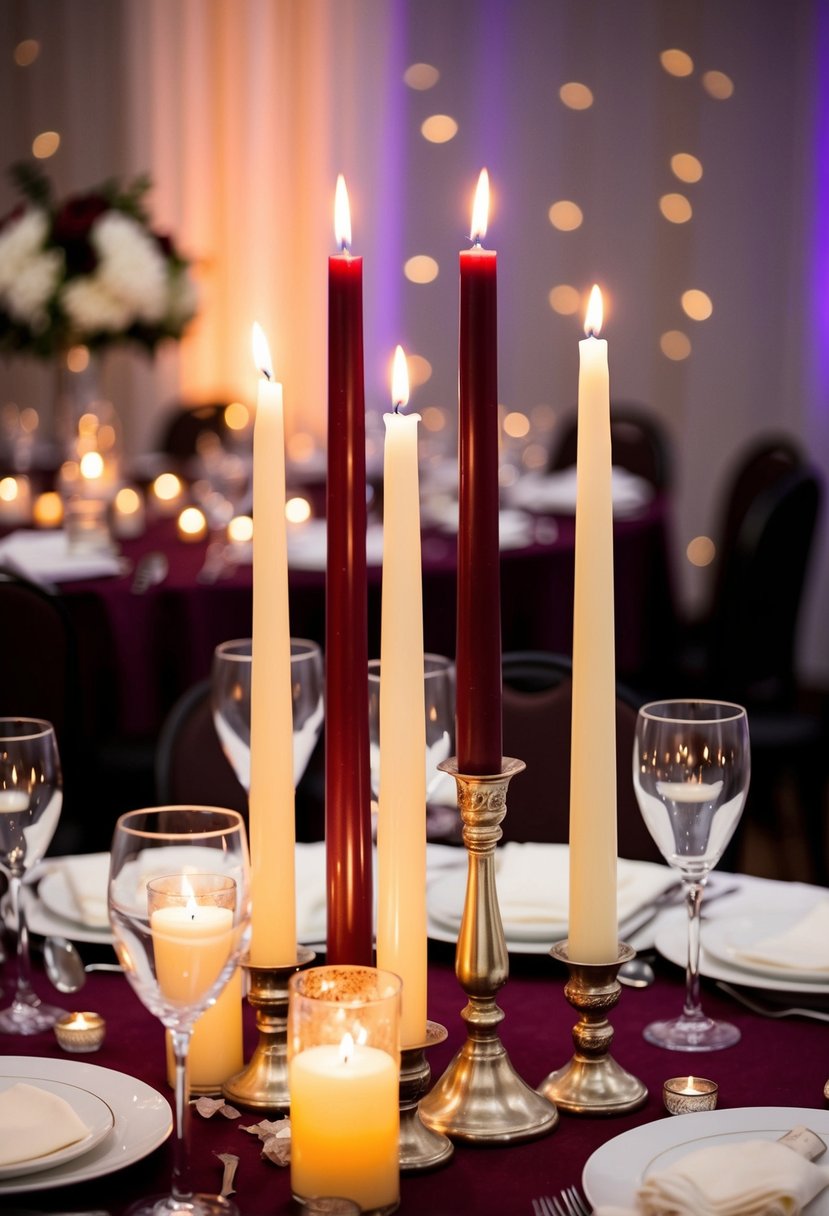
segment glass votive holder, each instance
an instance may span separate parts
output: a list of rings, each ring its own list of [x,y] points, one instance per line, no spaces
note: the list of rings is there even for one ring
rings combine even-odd
[[[673,1115],[715,1110],[717,1105],[718,1095],[718,1084],[711,1080],[696,1076],[686,1076],[667,1079],[663,1085],[663,1102],[666,1110]]]
[[[92,1011],[67,1013],[57,1020],[53,1028],[59,1046],[65,1051],[78,1054],[95,1052],[102,1046],[106,1031],[106,1023],[102,1016]]]
[[[399,1207],[399,1031],[401,980],[395,973],[358,965],[329,965],[298,972],[290,978],[287,1041],[291,1130],[291,1187],[295,1199],[306,1206],[327,1197],[346,1198],[357,1204],[363,1213],[387,1214]]]
[[[65,502],[64,515],[64,527],[69,551],[78,554],[103,553],[113,552],[114,548],[109,517],[109,503],[103,499],[72,497]]]

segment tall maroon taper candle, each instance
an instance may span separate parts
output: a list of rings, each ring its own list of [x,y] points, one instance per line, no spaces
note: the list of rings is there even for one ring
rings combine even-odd
[[[329,258],[328,369],[328,452],[327,507],[325,788],[327,881],[327,962],[372,965],[372,891],[368,709],[365,426],[362,314],[362,259],[350,256],[351,226],[345,182],[338,177],[335,207],[335,231],[342,253]]]
[[[489,188],[487,170],[482,170],[476,191],[471,234],[475,247],[460,254],[459,441],[458,597],[456,663],[457,699],[456,707],[457,759],[460,772],[472,775],[500,773],[502,754],[502,701],[499,526],[496,253],[482,249],[480,242],[486,232]]]

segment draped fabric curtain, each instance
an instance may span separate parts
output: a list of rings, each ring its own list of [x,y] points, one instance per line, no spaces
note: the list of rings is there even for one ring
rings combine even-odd
[[[119,354],[108,368],[133,452],[151,447],[162,409],[173,400],[255,399],[249,329],[258,319],[268,334],[285,397],[289,434],[325,439],[326,259],[332,248],[335,174],[344,172],[351,196],[355,251],[365,258],[367,403],[374,415],[388,405],[388,364],[396,341],[420,357],[412,405],[444,412],[450,458],[456,405],[457,253],[465,245],[474,180],[485,163],[494,185],[488,244],[499,252],[499,361],[503,409],[525,414],[541,446],[575,399],[580,315],[556,313],[547,301],[552,287],[566,285],[584,295],[594,279],[607,291],[612,395],[646,403],[663,419],[678,453],[673,556],[684,601],[698,602],[709,575],[685,560],[690,539],[714,532],[724,478],[741,447],[759,430],[788,430],[829,473],[828,265],[829,155],[826,127],[829,33],[826,0],[625,0],[111,0],[6,0],[0,7],[0,138],[4,163],[25,157],[37,132],[58,129],[62,146],[45,167],[62,193],[89,187],[107,176],[151,172],[153,214],[195,260],[203,306],[188,337],[153,360]],[[829,674],[829,541],[825,530],[810,589],[803,660],[809,672]],[[2,366],[4,398],[46,403],[50,392],[44,371],[22,363]],[[694,213],[689,223],[668,223],[658,205],[667,193],[686,194]],[[582,112],[563,106],[558,91],[569,80],[589,85],[595,104]],[[548,209],[560,200],[576,202],[584,219],[570,232],[552,227]],[[689,320],[680,301],[688,289],[704,290],[714,305],[707,321]],[[408,280],[402,267],[415,254],[433,258],[438,274],[426,284]],[[702,86],[703,72],[724,71],[735,84],[732,98],[717,101]],[[704,176],[686,185],[670,169],[678,151],[699,157]],[[441,143],[424,138],[421,125],[436,114],[457,122],[456,136]],[[665,72],[659,55],[671,47],[686,50],[694,66],[686,77]],[[41,55],[27,68],[11,67],[13,48],[24,38],[39,39]],[[436,68],[433,88],[408,88],[404,70],[416,62]],[[669,358],[661,342],[670,330],[684,334],[689,357]],[[13,205],[6,181],[0,183],[0,212]]]

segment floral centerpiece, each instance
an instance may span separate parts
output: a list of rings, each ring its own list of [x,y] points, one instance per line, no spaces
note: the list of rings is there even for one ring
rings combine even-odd
[[[50,180],[36,167],[25,163],[12,166],[11,175],[23,197],[21,203],[0,222],[0,352],[19,353],[49,359],[80,343],[98,351],[131,340],[152,352],[164,338],[178,339],[196,312],[196,292],[188,271],[189,263],[176,249],[170,237],[153,230],[143,201],[152,182],[144,175],[121,187],[114,179],[88,192],[57,201]]]

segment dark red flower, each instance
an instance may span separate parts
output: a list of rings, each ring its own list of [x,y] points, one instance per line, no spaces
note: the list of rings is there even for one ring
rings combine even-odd
[[[93,193],[68,198],[57,212],[53,223],[52,240],[64,248],[67,276],[92,273],[97,265],[97,257],[88,237],[93,224],[100,216],[110,209],[110,202],[102,195]]]

